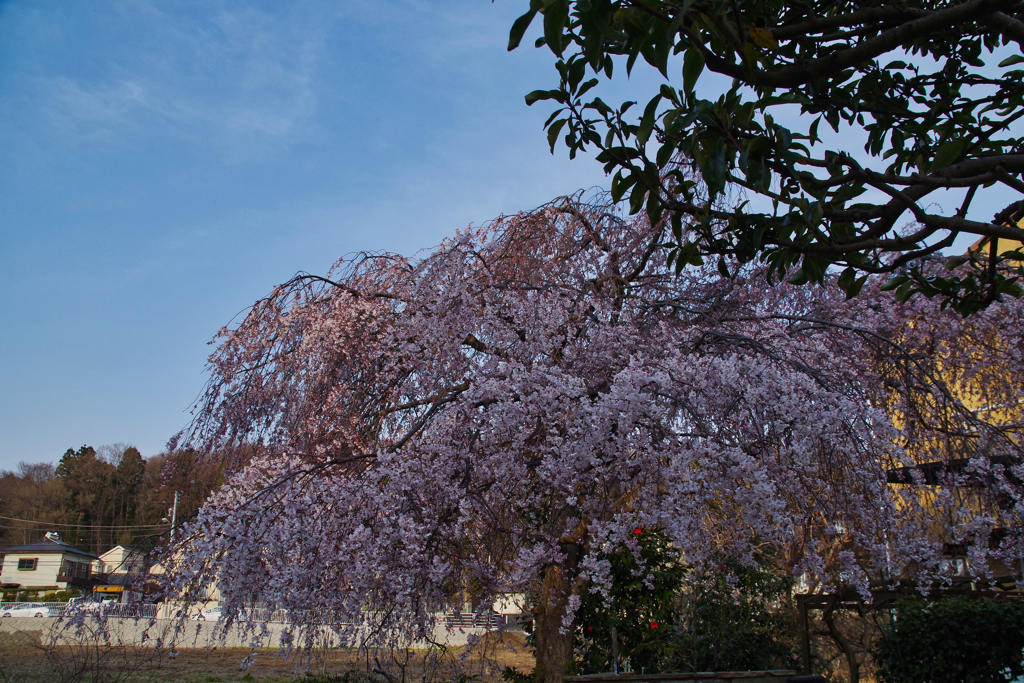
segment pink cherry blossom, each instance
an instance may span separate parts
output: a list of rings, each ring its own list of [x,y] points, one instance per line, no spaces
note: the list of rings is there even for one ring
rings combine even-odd
[[[756,549],[775,547],[795,573],[824,588],[847,582],[868,593],[872,581],[893,582],[911,572],[925,582],[939,576],[944,543],[967,546],[972,567],[984,574],[1019,548],[1020,489],[1021,305],[1000,303],[965,321],[920,297],[902,306],[872,284],[850,303],[831,289],[764,285],[765,275],[747,269],[726,280],[711,266],[671,272],[658,246],[668,234],[603,202],[574,197],[460,232],[422,259],[371,253],[340,261],[326,278],[300,274],[256,304],[238,326],[222,330],[210,362],[211,380],[184,441],[216,452],[240,444],[259,444],[262,453],[236,470],[181,537],[181,558],[168,573],[168,591],[196,598],[214,578],[232,615],[254,597],[293,615],[287,640],[298,648],[316,648],[318,627],[327,623],[353,646],[431,637],[435,612],[455,610],[467,590],[487,604],[503,593],[526,593],[536,627],[538,665],[545,681],[560,681],[569,652],[576,599],[582,589],[609,594],[607,551],[649,528],[664,531],[694,565],[725,549],[752,563]],[[891,485],[888,474],[921,461],[965,459],[970,465],[940,474],[965,486],[930,487]],[[1010,457],[1008,469],[993,464],[992,455]],[[920,484],[920,470],[902,470]]]

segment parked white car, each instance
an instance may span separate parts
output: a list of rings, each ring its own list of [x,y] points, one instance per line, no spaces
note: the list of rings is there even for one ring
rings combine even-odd
[[[45,605],[38,603],[28,603],[3,610],[2,617],[46,617],[50,616],[50,608]]]
[[[201,621],[218,621],[224,618],[224,609],[221,605],[204,609],[197,614],[195,618]],[[235,621],[240,622],[248,621],[248,616],[244,611],[235,616]]]
[[[68,608],[83,611],[100,611],[109,605],[116,604],[116,601],[110,600],[97,601],[89,597],[82,597],[78,598],[72,598],[68,603]]]
[[[196,616],[195,618],[200,621],[216,621],[220,619],[224,610],[220,606],[202,609]]]

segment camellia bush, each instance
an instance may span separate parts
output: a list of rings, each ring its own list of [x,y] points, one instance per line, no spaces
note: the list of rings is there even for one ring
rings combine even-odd
[[[891,630],[878,640],[874,656],[880,679],[886,683],[1005,683],[1024,675],[1024,666],[1021,655],[1024,650],[1024,603],[1017,601],[998,601],[957,596],[931,601],[919,599],[905,600],[899,604]]]
[[[792,595],[793,580],[770,557],[758,553],[756,566],[750,566],[731,558],[722,558],[700,569],[689,569],[664,534],[637,529],[633,532],[637,535],[609,554],[611,586],[608,597],[584,589],[577,616],[575,658],[580,673],[599,673],[613,671],[613,627],[620,665],[635,673],[658,673],[676,671],[730,671],[796,668],[797,614]]]
[[[613,670],[615,649],[622,665],[628,664],[631,671],[637,673],[654,673],[670,669],[675,661],[675,633],[679,615],[679,598],[687,571],[677,550],[663,533],[636,527],[632,536],[605,557],[609,565],[610,584],[606,595],[600,590],[583,590],[577,615],[575,650],[574,655],[581,673],[599,673]]]
[[[852,303],[838,289],[769,285],[762,271],[741,269],[724,279],[713,266],[675,270],[658,254],[672,227],[626,213],[602,196],[590,202],[572,197],[458,233],[422,260],[375,253],[341,261],[328,276],[298,275],[255,304],[240,324],[222,331],[210,361],[211,381],[181,442],[221,453],[245,443],[255,455],[233,471],[180,536],[165,576],[169,600],[202,600],[214,580],[221,593],[228,625],[257,597],[263,606],[289,610],[284,645],[302,651],[323,645],[324,628],[350,646],[434,641],[437,612],[459,609],[467,591],[483,606],[510,593],[527,594],[535,631],[538,682],[558,683],[572,658],[580,610],[592,594],[615,600],[612,554],[636,541],[635,529],[655,529],[697,570],[727,556],[754,567],[759,547],[779,548],[787,571],[830,586],[849,582],[866,594],[872,576],[896,577],[912,563],[924,581],[941,578],[941,543],[953,540],[969,549],[972,568],[1014,553],[1019,541],[1020,421],[1002,423],[970,411],[943,380],[942,367],[963,369],[964,387],[986,372],[1020,375],[1023,321],[1019,303],[995,304],[965,320],[922,297],[902,306],[871,285]],[[907,436],[912,423],[916,438],[942,434],[962,463],[971,500],[938,496],[924,505],[913,485],[890,485],[893,471],[919,482]],[[994,405],[1020,406],[1022,384],[987,382],[980,396]],[[647,580],[649,558],[632,550],[638,580]]]

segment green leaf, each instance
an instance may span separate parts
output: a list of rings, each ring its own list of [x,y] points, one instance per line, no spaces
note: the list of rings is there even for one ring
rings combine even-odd
[[[650,136],[656,120],[656,114],[658,106],[662,98],[659,93],[648,103],[642,116],[636,136],[638,144],[642,146],[646,143]]]
[[[1024,63],[1024,55],[1014,55],[1002,61],[997,65],[1000,67],[1005,67],[1010,66],[1015,64]]]
[[[696,48],[691,48],[686,51],[684,56],[683,73],[683,83],[684,91],[689,94],[693,93],[694,87],[705,66],[705,61],[702,53]]]
[[[568,80],[571,90],[575,91],[576,87],[582,80],[586,72],[586,61],[582,59],[575,59],[570,62],[568,69]]]
[[[946,261],[945,266],[946,270],[950,271],[954,270],[965,263],[967,263],[970,259],[963,257],[957,257],[955,258],[951,258]]]
[[[954,139],[946,142],[940,145],[930,167],[932,172],[946,168],[957,160],[967,143],[965,139]]]
[[[509,37],[508,51],[512,51],[519,46],[523,36],[537,14],[537,10],[532,9],[516,19],[512,26]]]
[[[911,279],[906,276],[897,276],[892,278],[880,287],[881,291],[891,291],[896,289],[909,281]]]
[[[633,66],[641,53],[641,42],[638,41],[635,48],[631,50],[627,59],[626,67],[627,79],[631,74]]]
[[[656,163],[659,168],[663,168],[667,165],[676,149],[676,145],[670,141],[663,144],[659,149],[656,155]]]
[[[557,56],[561,57],[565,47],[563,43],[563,32],[568,19],[568,3],[564,0],[557,0],[547,3],[544,13],[544,37],[549,47]]]
[[[789,283],[795,285],[803,285],[809,283],[809,278],[806,272],[801,267],[788,281]]]
[[[634,186],[630,195],[629,203],[630,207],[630,215],[634,215],[640,211],[643,205],[647,190],[646,189],[643,183],[637,182]]]
[[[557,138],[562,128],[567,121],[567,119],[561,119],[554,122],[548,129],[547,138],[551,149],[551,153],[554,154],[554,149],[557,142]]]
[[[528,106],[540,100],[556,99],[560,99],[560,91],[554,90],[535,90],[525,96],[525,101]]]
[[[600,98],[596,98],[588,104],[587,108],[593,109],[597,111],[602,115],[606,115],[612,112],[612,108],[605,103]],[[587,84],[584,84],[584,88],[587,88]],[[595,81],[598,79],[592,79]]]
[[[627,190],[635,184],[636,178],[631,174],[623,177],[620,170],[613,176],[611,186],[611,196],[613,201],[617,202],[621,200]]]
[[[660,222],[664,208],[659,196],[659,193],[653,191],[648,193],[646,206],[646,210],[649,220],[652,225],[656,225]]]
[[[810,126],[808,135],[812,143],[821,139],[818,136],[818,127],[821,120],[821,116],[818,116]]]
[[[676,258],[687,264],[701,267],[704,263],[696,243],[686,243],[679,247]]]
[[[577,97],[581,97],[587,92],[594,87],[598,85],[599,82],[597,78],[589,80],[582,85],[576,93]]]
[[[701,165],[701,171],[704,181],[708,188],[709,198],[713,199],[717,195],[724,191],[726,171],[724,140],[720,136],[711,143],[705,162]]]
[[[838,110],[834,109],[829,109],[824,112],[824,116],[826,120],[837,134],[839,131],[840,116]]]
[[[850,299],[854,297],[859,293],[867,279],[866,275],[857,278],[857,270],[851,266],[846,268],[839,277],[838,284],[842,290],[846,293],[846,298]]]
[[[717,266],[719,272],[723,277],[727,278],[731,277],[726,263],[724,257],[720,257]]]

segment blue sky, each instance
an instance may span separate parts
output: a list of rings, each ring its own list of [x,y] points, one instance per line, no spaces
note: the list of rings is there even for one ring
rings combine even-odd
[[[0,4],[0,279],[0,387],[0,468],[15,468],[17,461],[56,461],[68,447],[130,441],[152,456],[189,420],[187,408],[202,388],[210,337],[248,305],[297,271],[325,272],[340,255],[364,249],[411,253],[435,245],[455,229],[605,182],[596,162],[550,155],[541,127],[548,110],[523,105],[524,93],[552,82],[551,54],[530,48],[506,53],[507,30],[525,2],[473,0],[342,0],[281,2],[169,2],[120,0],[80,3],[17,0]]]
[[[0,470],[21,462],[57,461],[68,447],[126,442],[153,456],[189,420],[188,407],[203,388],[207,343],[219,328],[296,271],[325,272],[339,256],[363,249],[410,254],[435,245],[458,228],[543,203],[565,193],[607,183],[598,163],[584,156],[570,163],[563,149],[551,156],[541,127],[550,106],[525,107],[523,96],[532,89],[556,85],[550,52],[529,47],[506,53],[507,31],[527,0],[308,0],[294,2],[111,0],[77,3],[46,0],[0,0],[0,389]],[[638,69],[629,82],[618,80],[600,94],[611,102],[650,95],[653,73]],[[702,87],[723,85],[703,78]]]

